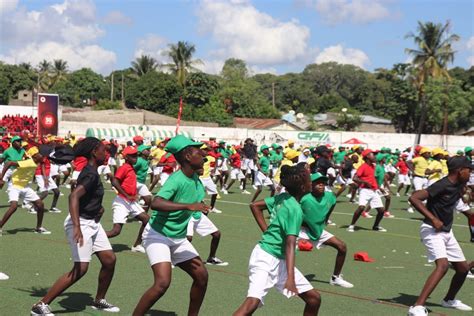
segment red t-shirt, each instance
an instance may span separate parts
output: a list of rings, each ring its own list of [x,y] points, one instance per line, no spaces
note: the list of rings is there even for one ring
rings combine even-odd
[[[402,160],[398,162],[397,163],[395,166],[398,170],[399,168],[399,173],[403,175],[407,175],[409,170],[408,166],[407,165],[406,161]]]
[[[175,163],[176,161],[176,160],[172,154],[167,153],[161,157],[159,163]],[[174,167],[167,165],[166,164],[163,168],[162,172],[170,174],[173,173],[174,169]]]
[[[238,153],[234,153],[234,154],[230,156],[231,164],[232,167],[235,168],[241,168],[241,158],[239,154]]]
[[[372,186],[368,187],[366,186],[368,185],[362,184],[361,183],[360,188],[366,188],[376,190],[378,189],[378,185],[375,176],[375,165],[373,164],[363,163],[357,170],[356,175],[362,180],[367,182]]]
[[[119,167],[116,172],[114,177],[119,181],[121,186],[126,193],[130,196],[136,196],[137,194],[137,179],[136,174],[134,168],[130,164],[126,163],[125,164]],[[122,198],[127,199],[126,197],[119,193],[119,194]]]
[[[45,169],[45,173],[44,176],[49,177],[51,168],[51,164],[49,160],[45,157],[44,157],[43,161],[40,165],[39,163],[35,171],[35,175],[42,175],[42,167],[44,164]]]
[[[78,172],[82,171],[83,168],[87,165],[88,161],[89,160],[85,157],[79,156],[81,157],[76,157],[73,162],[74,166],[74,171],[78,171]]]

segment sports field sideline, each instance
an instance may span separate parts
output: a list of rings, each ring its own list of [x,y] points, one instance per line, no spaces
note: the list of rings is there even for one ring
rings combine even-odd
[[[322,295],[321,315],[406,315],[409,306],[414,302],[433,267],[426,261],[425,250],[418,236],[421,215],[406,213],[406,197],[393,197],[391,211],[397,218],[383,219],[381,225],[389,231],[384,233],[370,231],[374,219],[361,218],[355,234],[345,231],[356,205],[347,202],[347,198],[341,196],[331,218],[338,226],[328,226],[328,230],[347,243],[348,255],[343,271],[344,278],[354,284],[354,288],[346,289],[329,285],[336,252],[330,248],[297,253],[296,265]],[[44,227],[52,231],[52,235],[39,235],[33,233],[36,217],[19,208],[4,228],[4,232],[0,240],[0,271],[9,274],[10,280],[0,282],[0,315],[28,315],[33,303],[37,301],[61,274],[71,269],[72,263],[63,228],[63,222],[67,214],[67,195],[69,190],[61,188],[65,196],[60,197],[59,208],[64,211],[60,214],[45,213]],[[209,285],[200,315],[230,315],[241,303],[246,295],[248,284],[248,262],[251,251],[262,235],[247,205],[252,195],[230,194],[221,196],[216,205],[224,213],[209,215],[223,234],[217,255],[230,264],[225,267],[207,266],[209,271]],[[120,315],[130,315],[140,297],[152,283],[153,277],[145,254],[131,252],[130,248],[139,228],[139,223],[132,222],[124,227],[121,235],[111,240],[117,259],[115,275],[106,298],[121,309]],[[86,276],[51,304],[52,311],[56,314],[81,315],[100,315],[89,307],[96,289],[99,261],[94,258]],[[152,308],[150,315],[185,315],[188,307],[188,295],[191,279],[178,268],[173,270],[173,280],[170,288],[163,298]],[[265,299],[265,306],[257,311],[256,315],[301,315],[304,303],[298,298],[287,299],[272,289]],[[436,315],[466,315],[471,314],[441,307],[440,303],[447,289],[453,271],[449,271],[428,301],[426,306]],[[458,214],[455,218],[454,231],[467,259],[474,260],[474,244],[469,242],[469,236],[465,217]],[[103,201],[106,211],[101,223],[107,231],[112,225],[111,204],[115,194],[108,189]],[[467,280],[457,297],[468,304],[474,302],[474,280]],[[202,257],[207,258],[211,237],[202,238],[196,235],[193,242]],[[352,255],[357,251],[367,251],[376,262],[368,263],[354,261]],[[0,212],[4,214],[8,198],[2,190],[0,194]],[[51,196],[44,203],[49,207]],[[110,190],[110,184],[103,185]]]

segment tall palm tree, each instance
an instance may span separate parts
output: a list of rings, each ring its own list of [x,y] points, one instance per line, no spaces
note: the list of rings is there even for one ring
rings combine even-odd
[[[142,56],[136,58],[135,61],[132,61],[132,65],[131,69],[132,69],[136,76],[140,77],[149,72],[154,71],[156,70],[159,65],[157,61],[152,57],[148,55],[140,55]]]
[[[450,29],[451,25],[448,20],[445,24],[429,22],[425,23],[418,21],[417,35],[411,32],[406,35],[406,38],[412,38],[417,46],[417,49],[406,49],[405,51],[413,57],[412,63],[416,70],[416,75],[414,83],[418,91],[418,97],[420,104],[421,113],[416,143],[419,144],[426,117],[425,83],[430,78],[445,78],[450,79],[447,69],[447,65],[453,62],[455,52],[452,47],[452,44],[461,38],[455,34],[450,34]]]
[[[196,50],[195,45],[191,43],[187,42],[180,41],[176,44],[170,44],[167,54],[171,59],[172,63],[165,65],[168,69],[172,71],[177,77],[178,82],[183,88],[185,87],[187,74],[194,71],[199,71],[193,66],[198,64],[202,64],[202,61],[198,59],[194,60],[192,58]]]
[[[55,59],[54,61],[53,59],[53,64],[51,70],[52,84],[53,86],[57,83],[65,79],[67,75],[68,69],[67,61],[60,59]]]
[[[51,79],[52,66],[51,62],[48,61],[44,59],[38,65],[36,71],[37,71],[38,79],[37,86],[38,92],[43,92],[48,91],[49,88],[51,88],[52,80]]]

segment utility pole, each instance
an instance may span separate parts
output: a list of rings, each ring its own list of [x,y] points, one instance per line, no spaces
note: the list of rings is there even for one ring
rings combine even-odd
[[[121,96],[122,108],[126,108],[125,104],[124,95],[124,75],[122,71],[121,78]]]
[[[275,103],[275,84],[276,83],[272,82],[272,104],[274,108],[276,108]]]
[[[114,99],[114,72],[112,72],[111,77],[111,96],[110,98],[112,102]]]

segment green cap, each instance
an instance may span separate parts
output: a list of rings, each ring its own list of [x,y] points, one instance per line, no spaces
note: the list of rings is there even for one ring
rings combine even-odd
[[[13,143],[15,141],[22,141],[22,138],[19,136],[14,136],[13,138],[12,136],[11,143]]]
[[[262,145],[260,148],[260,151],[262,151],[266,149],[268,150],[269,148],[270,147],[266,145]]]
[[[192,146],[200,147],[204,144],[201,142],[196,142],[185,136],[181,135],[177,135],[169,140],[164,150],[172,154],[175,154],[179,152],[187,147]]]
[[[310,179],[311,177],[311,182],[317,181],[318,180],[326,182],[328,181],[328,177],[325,176],[318,172],[311,174]]]
[[[458,155],[464,155],[464,152],[461,150],[459,150],[455,153]]]
[[[227,143],[223,140],[219,141],[219,144],[223,144]]]
[[[137,151],[141,153],[142,152],[145,150],[150,150],[151,148],[151,146],[142,144],[143,145],[140,145],[137,149]]]
[[[472,147],[468,146],[466,148],[465,146],[464,152],[466,153],[473,150]]]
[[[272,145],[271,143],[271,147],[274,149],[276,149],[280,146],[278,144],[274,143]]]
[[[387,155],[382,153],[378,153],[376,156],[376,161],[379,162],[387,157]]]

